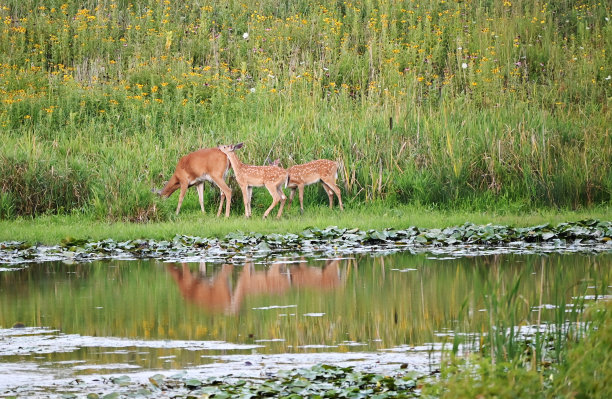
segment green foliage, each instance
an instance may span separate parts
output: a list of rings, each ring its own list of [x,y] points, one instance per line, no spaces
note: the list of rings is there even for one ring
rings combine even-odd
[[[492,363],[485,358],[468,364],[455,364],[445,368],[439,384],[431,384],[426,387],[423,397],[450,398],[475,398],[479,397],[486,398],[547,398],[544,377],[537,372],[528,370],[516,363]]]
[[[287,210],[281,220],[244,219],[244,217],[216,218],[211,210],[210,199],[206,202],[207,214],[203,215],[199,209],[196,195],[186,197],[184,205],[194,208],[174,217],[175,204],[168,201],[157,202],[157,212],[169,214],[169,220],[152,223],[135,223],[120,221],[109,223],[103,220],[96,220],[94,215],[85,214],[57,215],[47,215],[34,218],[21,217],[11,220],[0,220],[0,241],[23,241],[34,243],[56,244],[68,236],[95,241],[101,241],[109,238],[120,241],[142,238],[164,240],[170,240],[178,234],[205,237],[223,237],[238,230],[264,234],[275,233],[295,233],[313,226],[336,226],[349,229],[356,228],[363,230],[405,229],[411,226],[422,228],[443,228],[463,225],[467,219],[475,224],[485,225],[492,222],[499,225],[526,227],[547,224],[555,225],[564,222],[574,222],[593,218],[605,221],[612,220],[611,208],[601,207],[572,211],[539,210],[526,212],[514,209],[500,199],[495,200],[502,204],[496,211],[482,212],[473,204],[464,211],[442,211],[423,206],[402,205],[380,202],[366,204],[354,203],[342,213],[324,206],[310,208],[305,215],[301,215],[298,207],[294,206]],[[258,203],[254,202],[253,207],[266,205],[266,199]],[[205,197],[213,191],[206,188]],[[8,204],[9,210],[12,203],[9,196]],[[213,198],[212,204],[216,204],[217,198]]]
[[[516,359],[509,362],[494,362],[488,357],[471,358],[467,361],[455,360],[444,367],[439,385],[435,383],[427,385],[423,393],[423,397],[460,398],[489,397],[506,398],[524,397],[537,398],[608,398],[612,393],[608,382],[611,377],[612,356],[610,350],[612,343],[612,324],[609,317],[610,305],[592,307],[590,314],[590,328],[576,341],[567,336],[563,340],[566,356],[552,365],[546,364],[533,368],[526,368],[524,363]]]
[[[40,157],[36,154],[32,155],[21,152],[15,156],[0,155],[0,216],[8,218],[18,215],[33,215],[47,213],[64,213],[83,208],[90,200],[92,183],[91,178],[80,160],[69,159],[61,160],[57,157],[47,158]]]
[[[167,220],[174,205],[164,205],[145,193],[169,178],[180,156],[198,148],[239,141],[247,143],[240,156],[246,162],[262,165],[267,157],[280,158],[284,167],[322,157],[341,161],[340,180],[348,203],[390,201],[453,209],[471,204],[476,210],[505,204],[527,210],[543,206],[575,209],[610,202],[612,193],[612,144],[609,136],[612,52],[610,10],[606,3],[568,2],[553,4],[520,0],[509,2],[337,2],[324,5],[308,0],[282,2],[245,0],[220,6],[213,2],[107,1],[101,2],[6,0],[0,10],[0,132],[6,141],[0,149],[0,158],[12,163],[15,148],[25,149],[35,141],[38,151],[18,153],[21,164],[2,168],[7,174],[22,166],[31,188],[54,178],[39,172],[60,163],[66,187],[37,192],[29,205],[28,193],[9,183],[3,184],[0,217],[83,211],[103,220]],[[326,202],[323,190],[308,189],[306,203]],[[70,186],[79,188],[78,200],[62,198]],[[268,201],[267,192],[255,191],[256,199]]]
[[[588,338],[573,345],[568,352],[567,361],[562,364],[559,375],[555,377],[555,388],[554,393],[556,397],[579,398],[608,398],[612,396],[612,387],[606,382],[612,380],[612,354],[610,350],[612,346],[612,322],[610,322],[610,312],[612,308],[608,304],[607,308],[603,306],[596,307],[595,313],[596,324]]]
[[[283,373],[277,377],[268,378],[262,381],[240,380],[234,381],[213,377],[205,379],[192,378],[182,373],[167,377],[161,374],[157,374],[149,378],[149,384],[136,383],[126,376],[112,378],[103,388],[111,392],[102,398],[117,398],[126,395],[138,395],[139,397],[154,398],[159,396],[160,392],[172,392],[173,397],[180,398],[210,397],[219,398],[230,398],[235,397],[248,398],[279,397],[297,399],[307,397],[323,398],[370,397],[379,399],[392,398],[417,398],[421,396],[416,391],[417,378],[410,375],[393,377],[357,371],[350,367],[342,367],[326,365],[319,365],[306,369],[298,369]]]

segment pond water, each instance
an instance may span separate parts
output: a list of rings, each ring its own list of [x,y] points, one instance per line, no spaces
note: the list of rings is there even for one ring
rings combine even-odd
[[[577,301],[611,297],[612,253],[599,254],[497,255],[460,257],[399,253],[383,256],[359,255],[325,259],[310,257],[281,257],[252,262],[247,259],[232,264],[210,263],[166,263],[154,260],[112,260],[83,263],[46,262],[3,268],[0,274],[0,393],[17,392],[63,391],[75,380],[91,383],[102,376],[127,374],[144,377],[154,372],[186,370],[204,375],[259,377],[276,370],[325,363],[349,365],[380,371],[401,366],[424,373],[436,365],[440,347],[458,335],[469,337],[486,330],[493,314],[492,303],[499,307],[511,293],[520,299],[516,319],[525,327],[566,318],[579,321]],[[479,339],[468,339],[462,349],[469,350]]]

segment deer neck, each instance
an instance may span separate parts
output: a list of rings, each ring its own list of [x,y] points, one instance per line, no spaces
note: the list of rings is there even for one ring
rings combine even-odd
[[[230,151],[227,155],[229,160],[236,175],[240,174],[243,164],[237,157],[235,153]]]

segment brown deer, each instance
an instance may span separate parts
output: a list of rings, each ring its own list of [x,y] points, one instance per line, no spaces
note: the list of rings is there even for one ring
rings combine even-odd
[[[288,206],[290,206],[294,197],[296,189],[299,191],[300,210],[303,215],[303,198],[304,186],[313,184],[320,181],[328,196],[330,208],[333,208],[333,195],[336,194],[340,208],[343,212],[343,207],[340,190],[336,183],[338,167],[338,162],[324,159],[320,159],[299,165],[294,165],[288,169],[289,177],[289,181],[287,187],[291,189]]]
[[[229,169],[230,163],[226,155],[217,148],[207,148],[193,152],[182,157],[178,162],[175,171],[173,175],[162,190],[154,191],[161,196],[167,198],[175,191],[180,188],[180,193],[176,213],[178,215],[185,195],[188,188],[195,185],[198,193],[201,210],[205,213],[203,197],[204,185],[206,181],[213,182],[221,189],[221,197],[217,217],[221,215],[224,197],[226,200],[226,209],[225,216],[229,217],[230,212],[232,189],[225,183],[225,178]]]
[[[273,199],[271,204],[262,217],[265,219],[273,208],[280,202],[277,218],[280,218],[285,204],[286,198],[282,188],[287,186],[288,174],[286,170],[277,166],[256,166],[243,164],[237,157],[234,151],[242,147],[244,143],[240,143],[235,145],[223,145],[218,147],[220,151],[226,154],[233,168],[236,180],[241,188],[242,192],[245,209],[245,215],[248,219],[251,215],[251,207],[252,187],[260,187],[265,186],[268,190]]]

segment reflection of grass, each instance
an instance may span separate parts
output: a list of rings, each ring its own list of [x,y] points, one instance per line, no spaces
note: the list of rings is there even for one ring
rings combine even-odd
[[[431,262],[423,257],[401,254],[382,258],[365,257],[339,263],[339,270],[345,281],[339,288],[322,291],[313,288],[291,289],[284,296],[260,294],[246,298],[237,315],[213,314],[184,300],[172,278],[161,265],[148,262],[99,262],[89,265],[65,266],[61,264],[33,267],[17,272],[0,274],[4,299],[0,305],[0,325],[5,327],[19,321],[31,326],[61,327],[64,332],[98,336],[126,336],[131,338],[221,340],[239,343],[252,343],[254,339],[285,338],[284,345],[326,344],[334,345],[347,340],[368,343],[375,339],[382,339],[381,345],[421,344],[435,339],[433,333],[447,328],[469,332],[488,331],[492,325],[510,327],[512,322],[534,324],[537,314],[530,311],[529,306],[513,307],[523,302],[537,304],[541,295],[544,303],[566,303],[571,297],[583,294],[581,281],[609,282],[608,268],[592,269],[595,260],[605,265],[609,258],[581,256],[549,257],[564,260],[553,267],[565,277],[559,279],[541,275],[539,256],[506,256]],[[488,348],[494,346],[501,359],[508,360],[514,356],[503,356],[504,348],[519,348],[516,342],[486,342]],[[529,278],[521,279],[513,301],[508,302],[504,287],[511,286],[517,275],[522,273]],[[478,311],[491,306],[484,296],[491,292],[499,294],[496,314]],[[298,308],[263,310],[252,310],[253,306],[294,305]],[[462,316],[460,309],[467,298],[470,317]],[[556,313],[548,311],[542,315],[542,320],[555,321]],[[390,268],[414,268],[418,270],[405,273],[393,272]],[[234,288],[242,270],[236,266],[233,277]],[[303,317],[304,313],[325,313],[325,317]],[[509,320],[507,308],[517,313],[514,319]],[[297,313],[296,317],[279,317],[281,313]],[[209,265],[207,273],[211,276],[215,267]],[[502,340],[501,335],[490,339]]]
[[[461,225],[468,221],[478,224],[494,223],[503,225],[530,226],[545,223],[554,224],[593,218],[604,220],[612,220],[612,207],[603,207],[586,211],[539,211],[530,213],[463,211],[439,211],[417,206],[395,206],[391,207],[381,204],[360,205],[355,203],[344,212],[323,207],[306,208],[304,216],[299,216],[299,207],[295,206],[283,215],[283,219],[262,221],[254,204],[254,217],[250,220],[245,219],[241,210],[232,209],[232,216],[228,219],[213,217],[210,206],[206,215],[202,215],[199,210],[195,211],[182,210],[178,217],[172,217],[172,221],[142,224],[126,223],[109,223],[88,218],[81,215],[67,216],[46,216],[33,219],[25,218],[10,221],[0,220],[0,241],[19,240],[55,244],[67,237],[101,240],[108,238],[123,240],[138,238],[171,239],[177,234],[182,234],[207,237],[214,236],[223,236],[234,231],[270,233],[298,232],[308,227],[315,226],[321,228],[333,226],[364,229],[405,228],[413,225],[423,228],[440,228],[456,225]],[[185,197],[194,202],[193,209],[200,209],[195,204],[198,196],[193,193]],[[258,204],[267,206],[270,202],[266,199]]]
[[[442,380],[425,384],[425,394],[450,397],[545,397],[552,394],[568,397],[582,393],[588,397],[609,397],[610,353],[612,330],[608,312],[565,312],[576,297],[607,293],[610,282],[610,256],[550,255],[546,257],[511,255],[432,261],[423,256],[399,255],[374,258],[366,256],[342,262],[339,269],[345,283],[337,289],[322,292],[313,288],[291,290],[284,296],[262,294],[247,298],[238,315],[228,316],[209,314],[195,305],[186,303],[163,265],[149,262],[102,262],[69,266],[58,263],[0,275],[3,299],[0,303],[0,326],[5,327],[18,320],[28,325],[44,325],[83,335],[139,337],[154,339],[222,340],[239,343],[252,343],[258,339],[286,339],[257,351],[299,352],[298,346],[308,344],[337,344],[344,341],[368,342],[381,338],[381,343],[357,349],[374,350],[399,345],[415,345],[439,339],[432,334],[448,328],[458,332],[486,332],[475,347],[480,350],[466,362],[457,360],[443,368]],[[507,333],[516,326],[550,322],[555,328],[567,322],[585,322],[585,330],[550,334],[523,341]],[[125,356],[120,354],[95,355],[89,350],[72,354],[49,354],[50,360],[71,360],[80,356],[102,363],[125,362]],[[156,357],[174,353],[156,349],[151,360],[139,360],[144,367],[163,367]],[[197,354],[185,351],[176,358],[177,365],[200,362]],[[296,304],[297,308],[254,311],[251,307]],[[531,308],[543,304],[557,305],[558,309],[533,312]],[[210,277],[219,271],[219,266],[209,265],[205,276]],[[302,317],[307,312],[325,313],[324,317]],[[235,283],[241,271],[237,266],[231,279]],[[404,274],[390,269],[418,269]],[[279,313],[296,313],[295,317],[279,317]],[[591,336],[581,342],[583,332],[592,332]]]

